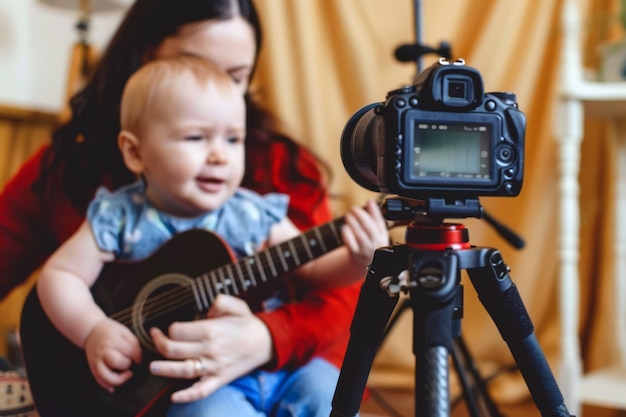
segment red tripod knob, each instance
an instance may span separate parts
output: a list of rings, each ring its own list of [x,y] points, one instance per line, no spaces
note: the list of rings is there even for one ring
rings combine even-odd
[[[406,243],[410,248],[434,251],[443,251],[447,249],[457,250],[470,248],[469,235],[468,229],[462,224],[456,223],[442,223],[435,225],[412,224],[406,229],[405,236]]]

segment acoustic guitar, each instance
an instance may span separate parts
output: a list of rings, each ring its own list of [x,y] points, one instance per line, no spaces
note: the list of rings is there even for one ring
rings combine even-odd
[[[30,292],[23,309],[20,327],[21,340],[27,374],[35,404],[42,417],[104,416],[115,417],[163,416],[169,406],[169,393],[195,382],[188,380],[181,381],[152,376],[148,370],[149,361],[159,358],[150,340],[148,329],[155,326],[164,330],[174,321],[192,320],[203,317],[219,294],[242,296],[276,283],[282,275],[342,245],[340,228],[345,219],[341,218],[321,226],[314,228],[295,238],[233,262],[231,251],[218,236],[208,231],[195,229],[178,234],[168,241],[149,257],[140,261],[116,261],[106,264],[91,289],[94,299],[107,315],[131,329],[141,343],[143,351],[143,362],[133,368],[133,377],[111,394],[102,389],[94,380],[89,369],[84,352],[59,333],[42,310],[35,288]]]

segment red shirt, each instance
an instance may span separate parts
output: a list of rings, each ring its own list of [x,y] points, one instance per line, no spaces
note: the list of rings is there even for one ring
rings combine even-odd
[[[31,157],[6,185],[0,196],[0,298],[4,298],[12,289],[22,283],[68,238],[75,232],[84,219],[84,215],[70,203],[61,188],[60,175],[54,174],[50,182],[51,200],[52,204],[44,206],[32,189],[32,185],[39,175],[44,147]],[[341,365],[349,336],[349,328],[358,296],[360,283],[328,290],[307,291],[298,302],[285,305],[271,312],[258,313],[258,317],[266,324],[272,337],[275,353],[272,369],[302,365],[315,356],[321,356],[337,366]],[[291,198],[289,216],[299,228],[305,229],[331,220],[330,210],[326,199],[319,205],[320,191],[312,192],[313,188],[299,183],[290,182],[282,163],[273,163],[270,171],[258,174],[271,179],[274,191],[288,194]],[[273,143],[268,151],[272,161],[285,161],[289,154],[284,143]],[[308,154],[303,154],[304,158],[313,158]]]

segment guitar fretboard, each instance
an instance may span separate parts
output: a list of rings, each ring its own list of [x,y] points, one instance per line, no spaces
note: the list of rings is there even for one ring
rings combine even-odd
[[[271,247],[265,250],[243,258],[234,263],[226,265],[205,273],[196,278],[192,288],[197,310],[201,312],[208,310],[219,294],[238,295],[252,288],[276,279],[283,274],[294,269],[335,249],[343,244],[340,229],[345,221],[343,217],[329,223],[309,230],[295,238]]]

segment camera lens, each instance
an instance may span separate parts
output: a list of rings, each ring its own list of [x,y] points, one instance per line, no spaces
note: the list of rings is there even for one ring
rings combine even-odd
[[[457,98],[464,99],[466,96],[466,86],[465,82],[461,81],[451,81],[448,85],[448,96],[451,98]]]
[[[380,103],[374,103],[364,107],[351,117],[343,130],[341,138],[341,158],[346,170],[353,180],[366,189],[377,192],[381,191],[377,174],[378,165],[378,157],[383,151],[379,148],[384,145],[384,125],[382,117],[377,116],[376,108],[380,107]]]

